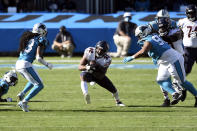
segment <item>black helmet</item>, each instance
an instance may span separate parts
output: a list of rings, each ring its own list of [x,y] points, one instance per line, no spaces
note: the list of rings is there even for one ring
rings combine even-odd
[[[109,46],[107,42],[105,41],[101,41],[97,42],[95,47],[96,49],[96,55],[97,57],[101,57],[108,52],[109,48]]]
[[[197,9],[195,5],[191,4],[192,5],[188,5],[186,9],[186,14],[187,18],[191,21],[195,21],[197,18],[196,14],[197,15],[196,11],[197,13]]]

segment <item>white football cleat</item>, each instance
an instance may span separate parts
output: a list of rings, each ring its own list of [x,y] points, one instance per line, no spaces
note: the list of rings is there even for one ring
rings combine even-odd
[[[85,94],[84,97],[86,104],[90,104],[91,103],[90,99],[90,95],[89,94]]]
[[[25,112],[29,112],[28,106],[29,107],[27,104],[29,102],[24,102],[20,101],[17,105]]]
[[[23,92],[20,92],[17,96],[18,101],[22,101],[24,99],[25,95]]]
[[[124,107],[125,105],[120,101],[118,102],[116,102],[116,106],[119,106]]]
[[[7,100],[7,102],[12,102],[12,98],[9,97],[5,100]]]

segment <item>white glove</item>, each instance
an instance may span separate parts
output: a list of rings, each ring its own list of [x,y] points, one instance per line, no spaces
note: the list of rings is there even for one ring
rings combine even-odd
[[[9,97],[5,100],[7,100],[7,102],[12,102],[12,98]]]
[[[46,66],[51,70],[53,68],[53,64],[49,63],[48,62]]]

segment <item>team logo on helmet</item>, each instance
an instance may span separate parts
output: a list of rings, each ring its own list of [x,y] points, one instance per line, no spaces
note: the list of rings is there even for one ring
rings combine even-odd
[[[3,77],[3,80],[7,82],[10,86],[15,86],[16,85],[18,81],[18,77],[15,70],[11,70],[11,71],[5,73]]]

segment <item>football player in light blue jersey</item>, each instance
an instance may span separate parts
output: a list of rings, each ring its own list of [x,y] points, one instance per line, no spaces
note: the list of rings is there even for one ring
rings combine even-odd
[[[0,79],[0,102],[11,102],[12,100],[13,99],[9,97],[5,99],[2,99],[2,96],[6,94],[7,94],[8,91],[10,86],[15,86],[17,84],[18,80],[17,74],[16,74],[15,70],[11,70],[11,71],[5,73],[2,79]]]
[[[172,99],[171,105],[173,105],[177,104],[182,97],[182,95],[175,91],[172,87],[172,83],[170,77],[172,77],[176,82],[189,91],[195,96],[195,101],[196,99],[194,106],[197,107],[197,91],[194,87],[190,82],[186,80],[186,77],[184,67],[184,60],[182,55],[170,47],[167,42],[163,41],[158,35],[158,34],[151,33],[151,29],[146,25],[142,26],[138,26],[136,29],[135,34],[139,39],[138,44],[143,48],[135,54],[131,56],[124,58],[123,62],[126,63],[140,57],[141,56],[146,53],[151,57],[155,63],[159,65],[158,70],[157,82],[162,88],[173,96],[173,101]],[[168,71],[170,73],[165,73],[164,71]]]
[[[17,96],[20,101],[19,100],[18,106],[22,108],[23,111],[27,112],[29,111],[28,106],[27,104],[29,100],[39,93],[44,87],[43,83],[41,79],[36,71],[33,67],[32,64],[35,59],[39,60],[37,61],[44,65],[50,69],[52,69],[52,64],[51,64],[47,62],[43,59],[43,54],[45,49],[49,42],[48,41],[46,37],[47,31],[47,29],[45,25],[41,23],[38,23],[34,25],[32,32],[29,31],[25,32],[24,33],[21,37],[20,42],[20,48],[19,46],[20,55],[16,63],[16,70],[25,77],[28,81],[23,91],[20,92]],[[29,94],[25,96],[25,94],[30,90]]]
[[[157,33],[161,35],[162,33],[160,31],[159,24],[162,22],[160,21],[165,21],[170,24],[169,25],[168,29],[169,31],[174,32],[173,36],[175,33],[175,29],[176,30],[178,29],[178,25],[177,27],[176,21],[175,21],[171,19],[170,20],[170,16],[167,10],[163,9],[159,10],[155,18],[156,18],[155,20],[148,23],[148,27],[149,25],[152,31],[151,32],[153,33]],[[183,47],[182,40],[174,42],[169,42],[169,37],[168,37],[167,41],[172,47],[173,48],[182,54],[183,54]],[[170,106],[170,100],[168,96],[168,93],[166,91],[161,88],[161,90],[164,96],[164,101],[162,105],[161,106],[165,107]],[[181,91],[183,96],[181,100],[182,101],[184,101],[186,97],[186,90],[182,89],[177,83],[173,82],[173,87],[176,89]],[[165,41],[167,40],[165,39],[163,37],[161,38]],[[179,46],[180,44],[181,42],[181,46]]]

